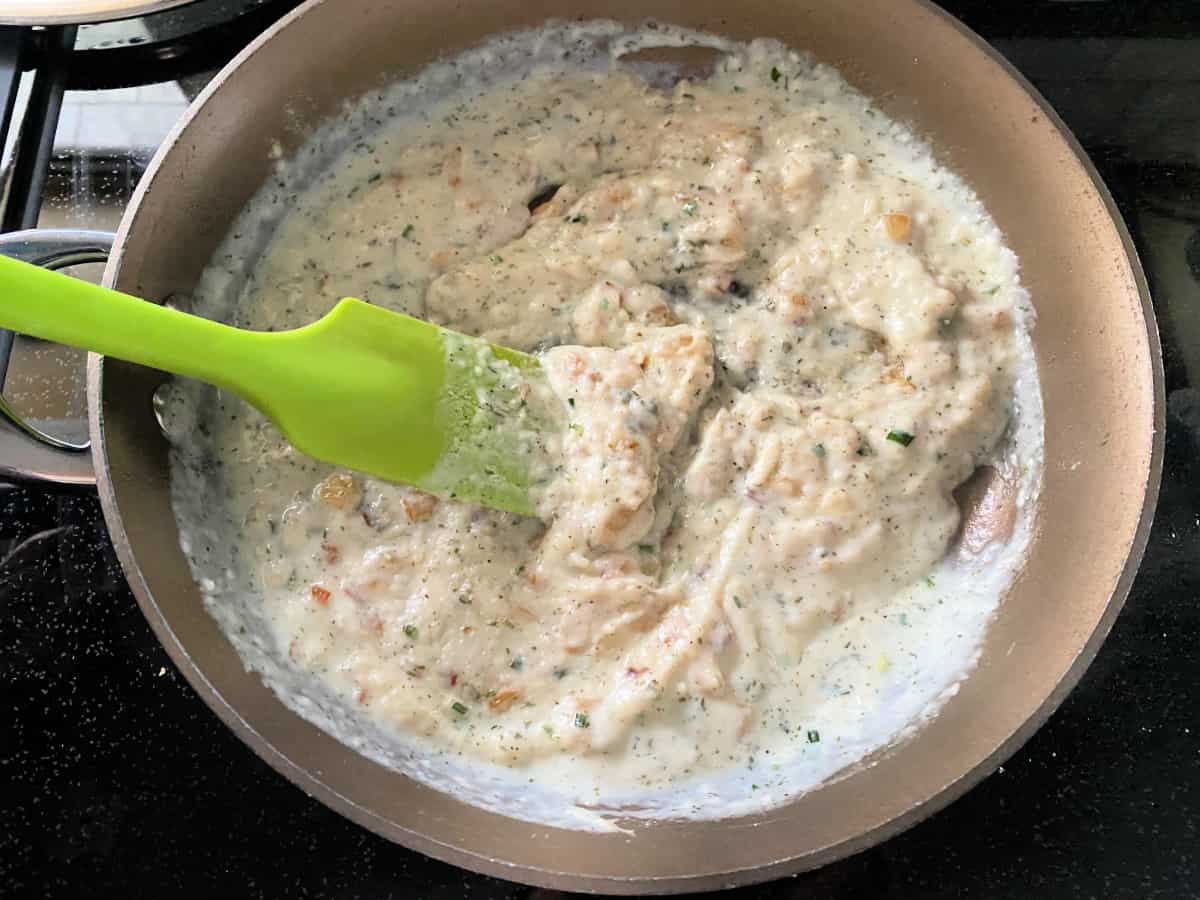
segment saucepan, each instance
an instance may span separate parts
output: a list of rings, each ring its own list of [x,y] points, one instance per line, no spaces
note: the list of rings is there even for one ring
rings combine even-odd
[[[188,293],[239,211],[270,173],[275,160],[299,148],[315,126],[356,96],[494,34],[556,18],[657,19],[743,39],[770,35],[838,67],[851,82],[932,142],[939,157],[975,187],[1017,253],[1037,312],[1034,340],[1045,400],[1045,474],[1029,557],[988,630],[978,664],[938,716],[912,736],[841,778],[770,812],[715,821],[631,821],[612,834],[546,828],[481,810],[369,761],[288,710],[242,663],[208,614],[182,554],[168,496],[167,447],[152,411],[151,397],[165,375],[93,356],[88,369],[91,452],[36,448],[27,437],[4,433],[0,451],[4,472],[97,484],[110,533],[134,593],[160,640],[202,699],[260,756],[306,791],[345,816],[396,842],[470,869],[555,888],[625,893],[697,890],[749,883],[821,865],[887,838],[950,802],[997,767],[1051,714],[1090,663],[1123,603],[1146,540],[1159,480],[1163,427],[1162,363],[1147,289],[1127,232],[1096,173],[1054,113],[1004,61],[953,19],[921,0],[742,0],[734,7],[711,0],[455,0],[310,0],[261,36],[211,83],[158,153],[126,214],[107,261],[106,284],[134,295],[161,300]],[[24,235],[15,250],[38,261],[76,261],[103,253],[104,237]]]

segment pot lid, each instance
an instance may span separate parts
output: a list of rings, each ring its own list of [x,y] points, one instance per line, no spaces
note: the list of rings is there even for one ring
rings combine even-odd
[[[116,20],[150,14],[186,4],[192,0],[0,0],[0,25],[57,25],[89,23]]]

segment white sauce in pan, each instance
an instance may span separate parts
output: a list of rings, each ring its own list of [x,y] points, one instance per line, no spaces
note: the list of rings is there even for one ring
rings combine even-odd
[[[1027,511],[1039,480],[1040,406],[1015,258],[970,189],[831,71],[768,41],[735,47],[712,79],[657,90],[610,59],[618,47],[684,40],[665,28],[633,35],[597,22],[511,36],[365,101],[329,126],[259,194],[217,256],[194,298],[196,311],[252,328],[300,326],[348,294],[523,350],[540,350],[566,422],[560,471],[541,499],[542,521],[493,512],[325,467],[297,454],[255,410],[206,386],[178,384],[163,417],[174,442],[172,489],[186,548],[211,610],[244,656],[293,707],[369,755],[471,801],[527,818],[577,827],[606,827],[605,809],[646,816],[717,816],[766,807],[812,788],[929,716],[971,666],[987,621],[1025,548],[1025,515],[1005,543],[955,545],[960,515],[951,492],[983,463],[1006,465]],[[558,185],[553,197],[530,213],[530,199]]]

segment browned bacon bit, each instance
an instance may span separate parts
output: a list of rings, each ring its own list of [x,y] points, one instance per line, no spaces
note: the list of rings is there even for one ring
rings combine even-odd
[[[427,520],[432,514],[438,503],[438,498],[431,494],[421,491],[414,491],[402,501],[406,515],[411,523],[415,523]]]
[[[629,677],[636,678],[647,673],[649,668],[643,667],[628,667],[625,674]]]
[[[909,216],[901,213],[888,213],[883,216],[883,221],[886,233],[890,239],[897,241],[904,241],[909,237],[911,230],[911,220]]]
[[[413,678],[419,678],[424,675],[426,668],[424,665],[417,665],[407,670],[406,674]]]
[[[453,687],[457,685],[458,679],[458,674],[452,672],[450,675],[450,686]]]
[[[505,712],[515,701],[521,697],[521,691],[506,688],[499,691],[493,696],[489,702],[489,708],[496,712]]]
[[[310,590],[312,598],[321,606],[327,606],[332,595],[330,591],[319,585],[313,585]]]
[[[361,518],[365,525],[366,525],[370,528],[374,528],[375,524],[371,518],[367,510],[363,508],[360,512]]]
[[[340,557],[340,549],[335,545],[331,544],[326,541],[322,541],[321,548],[325,560],[327,564],[333,564],[339,561]]]
[[[368,694],[366,689],[360,687],[357,692],[356,697],[357,701],[361,704],[365,704],[367,700]]]

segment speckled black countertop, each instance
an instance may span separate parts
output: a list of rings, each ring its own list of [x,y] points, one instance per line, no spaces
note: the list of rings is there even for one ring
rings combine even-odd
[[[997,45],[1055,104],[1092,154],[1122,208],[1147,266],[1163,335],[1169,414],[1163,490],[1146,557],[1122,615],[1087,676],[1050,721],[1003,768],[949,808],[888,843],[822,870],[730,895],[771,898],[1200,898],[1200,280],[1200,6],[1194,3],[1062,2],[1007,4],[981,2],[946,3]],[[271,770],[225,728],[179,676],[147,627],[122,577],[93,496],[0,485],[0,897],[126,897],[547,898],[564,896],[472,875],[387,843],[325,809]]]

